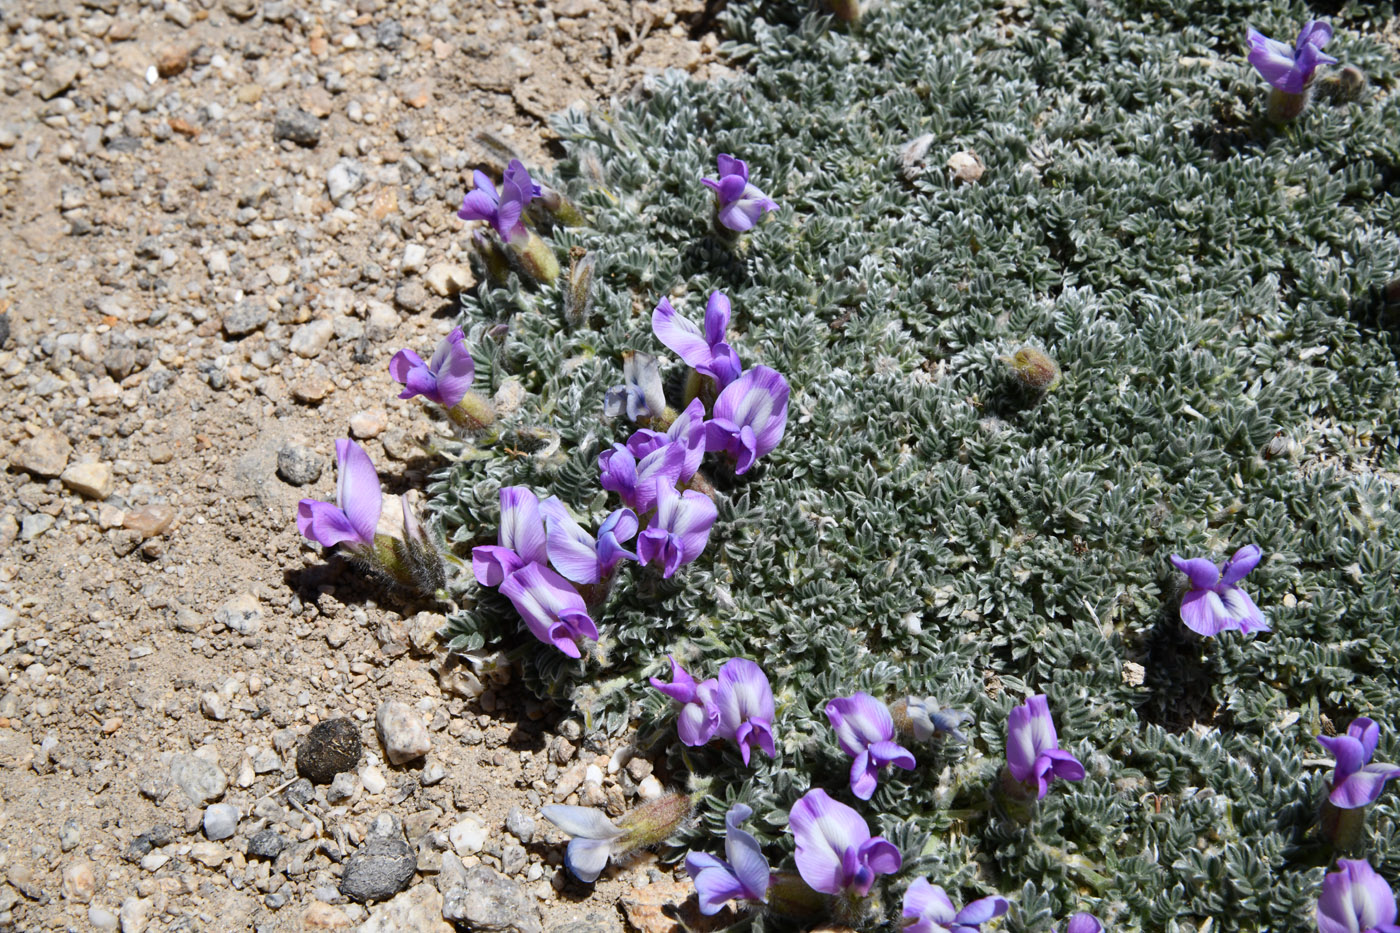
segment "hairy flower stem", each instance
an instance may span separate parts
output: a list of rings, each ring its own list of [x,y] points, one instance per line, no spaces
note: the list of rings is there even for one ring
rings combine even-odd
[[[1291,121],[1299,117],[1306,107],[1310,96],[1310,89],[1306,88],[1300,93],[1289,93],[1273,87],[1270,94],[1267,113],[1270,121],[1276,124],[1283,124]]]
[[[1324,799],[1321,812],[1320,824],[1323,835],[1330,841],[1335,852],[1349,854],[1358,852],[1364,837],[1366,807],[1346,808],[1338,807]]]

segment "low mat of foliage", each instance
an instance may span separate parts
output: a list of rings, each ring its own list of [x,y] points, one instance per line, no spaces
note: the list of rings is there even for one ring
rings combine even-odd
[[[1370,77],[1359,102],[1315,101],[1296,124],[1277,130],[1263,121],[1267,87],[1245,62],[1245,23],[1287,40],[1313,12],[1296,2],[1181,1],[887,2],[850,29],[796,5],[735,3],[722,15],[740,78],[706,85],[668,74],[615,113],[565,116],[559,183],[584,210],[590,225],[549,235],[566,266],[570,245],[598,254],[593,313],[583,327],[566,326],[558,288],[484,287],[463,302],[480,388],[517,380],[525,392],[500,437],[438,476],[433,499],[459,552],[495,540],[497,488],[515,483],[562,498],[595,523],[617,504],[598,488],[596,455],[632,428],[603,417],[603,392],[621,380],[621,351],[665,352],[649,331],[649,312],[663,294],[695,320],[714,288],[733,298],[732,340],[745,364],[779,369],[793,386],[787,437],[745,477],[709,461],[720,513],[705,554],[670,581],[629,566],[597,618],[599,653],[575,663],[528,637],[505,600],[467,580],[452,625],[458,650],[503,647],[522,657],[533,689],[578,705],[593,730],[637,729],[637,742],[669,758],[672,781],[713,780],[687,844],[719,852],[725,806],[747,800],[774,867],[791,864],[785,810],[811,785],[852,803],[904,851],[905,867],[885,895],[890,930],[906,880],[925,874],[961,901],[999,891],[1014,902],[1003,929],[1044,931],[1075,909],[1092,909],[1111,929],[1309,929],[1327,857],[1314,826],[1330,763],[1313,737],[1367,714],[1383,724],[1378,761],[1400,761],[1400,515],[1395,512],[1400,421],[1400,316],[1379,291],[1400,269],[1400,67],[1381,34],[1390,4],[1348,3],[1328,51]],[[732,748],[685,749],[674,737],[674,707],[644,682],[666,672],[668,651],[705,678],[728,656],[753,657],[770,673],[778,703],[779,759],[744,768]],[[889,701],[912,692],[975,712],[970,746],[916,746],[919,769],[886,776],[869,804],[852,800],[824,701],[862,689]],[[987,799],[1003,761],[1007,711],[1032,692],[1048,693],[1062,740],[1090,772],[1081,784],[1057,782],[1026,827],[997,818]],[[1244,584],[1273,625],[1272,634],[1198,639],[1177,620],[1183,582],[1168,555],[1224,557],[1252,541],[1266,556]],[[699,183],[721,151],[738,155],[781,208],[733,250],[712,235],[713,195]],[[1018,391],[1001,359],[1026,345],[1042,348],[1063,367],[1063,383],[1038,402]],[[1395,790],[1369,811],[1365,852],[1388,879],[1400,872]],[[988,167],[978,184],[955,183],[943,163],[958,150],[974,150]],[[924,171],[906,181],[901,148],[932,133]]]

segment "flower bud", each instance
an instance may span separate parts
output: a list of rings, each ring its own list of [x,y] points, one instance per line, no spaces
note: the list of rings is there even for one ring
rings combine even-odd
[[[596,264],[596,254],[587,252],[584,248],[576,246],[570,249],[571,262],[568,277],[567,287],[564,292],[564,315],[566,323],[572,327],[582,326],[587,320],[591,311],[593,276]]]
[[[560,267],[552,249],[534,231],[527,231],[527,235],[519,242],[512,242],[511,247],[522,269],[536,282],[547,284],[553,283],[559,275]]]
[[[447,410],[448,417],[459,430],[467,434],[477,434],[494,424],[496,415],[493,404],[489,399],[474,391],[468,391],[457,405]]]
[[[1268,118],[1272,123],[1281,124],[1288,122],[1298,117],[1306,108],[1310,94],[1309,88],[1305,87],[1303,91],[1296,93],[1291,93],[1275,88],[1271,89],[1267,112]]]
[[[571,201],[556,190],[544,185],[540,185],[539,204],[547,211],[560,223],[566,226],[575,227],[584,225],[585,219],[581,212]]]
[[[797,918],[809,918],[823,916],[828,910],[828,896],[811,889],[797,872],[783,871],[775,871],[770,874],[769,887],[767,893],[767,903],[770,909],[779,914]]]
[[[1019,383],[1027,389],[1037,392],[1044,392],[1054,389],[1062,378],[1059,366],[1045,352],[1029,347],[1018,350],[1011,358],[1002,358],[1010,367]]]
[[[503,285],[507,280],[510,270],[510,261],[498,241],[488,236],[482,230],[474,230],[471,237],[471,246],[482,263],[489,281],[496,285]]]
[[[618,824],[624,833],[617,846],[617,851],[630,851],[658,844],[667,839],[683,826],[693,811],[696,797],[690,794],[668,794],[635,809],[619,820]]]

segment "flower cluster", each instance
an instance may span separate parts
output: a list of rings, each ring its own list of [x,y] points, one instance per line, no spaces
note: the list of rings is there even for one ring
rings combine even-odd
[[[1331,26],[1324,21],[1314,20],[1305,24],[1292,47],[1263,35],[1253,28],[1246,30],[1250,49],[1248,60],[1272,87],[1267,115],[1276,123],[1283,123],[1300,115],[1306,107],[1309,89],[1316,69],[1323,64],[1336,64],[1338,60],[1320,51],[1334,35]]]
[[[521,266],[534,280],[553,283],[559,272],[559,264],[551,248],[526,226],[525,219],[532,201],[540,199],[549,210],[549,203],[555,204],[554,213],[563,205],[557,193],[549,192],[552,198],[546,199],[544,189],[533,181],[527,169],[519,160],[511,160],[504,173],[499,193],[488,176],[479,170],[474,173],[474,190],[467,194],[457,215],[461,220],[486,222],[496,233]],[[486,265],[491,268],[490,250],[494,249],[483,241],[477,241],[486,256]]]
[[[723,665],[717,677],[698,683],[671,657],[672,681],[668,684],[653,676],[649,683],[659,691],[683,705],[678,718],[678,732],[683,744],[694,747],[706,745],[715,737],[736,742],[745,765],[749,764],[753,747],[761,748],[771,759],[776,756],[773,727],[775,714],[775,706],[768,678],[757,664],[747,659],[732,658]]]

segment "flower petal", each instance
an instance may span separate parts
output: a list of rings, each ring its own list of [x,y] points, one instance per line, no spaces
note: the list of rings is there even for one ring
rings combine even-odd
[[[1339,783],[1335,783],[1329,795],[1329,801],[1338,808],[1351,809],[1367,806],[1376,801],[1382,792],[1386,782],[1400,776],[1400,768],[1380,763],[1368,765],[1347,777]]]
[[[1369,759],[1361,742],[1353,736],[1347,735],[1332,737],[1319,735],[1316,740],[1332,753],[1336,760],[1336,767],[1333,781],[1334,785],[1341,783],[1365,766]]]
[[[337,494],[338,504],[355,530],[360,541],[367,545],[372,544],[382,508],[382,498],[380,482],[369,456],[353,441],[341,438],[336,443],[338,466],[338,481]]]
[[[522,486],[501,487],[499,492],[500,512],[500,528],[497,541],[501,546],[511,548],[527,563],[545,563],[547,559],[547,536],[539,509],[539,500],[531,490]]]
[[[745,897],[744,886],[729,865],[714,856],[703,853],[690,852],[686,856],[685,865],[696,889],[700,912],[707,916],[715,914],[722,910],[728,901]]]
[[[1004,914],[1009,910],[1009,904],[1007,900],[998,896],[991,896],[976,900],[966,905],[955,917],[955,923],[971,926],[978,926]]]
[[[1187,575],[1194,589],[1207,589],[1216,585],[1220,578],[1220,572],[1214,563],[1205,558],[1197,558],[1185,559],[1173,554],[1170,560],[1178,570]]]
[[[850,755],[857,755],[866,750],[871,744],[893,738],[894,732],[893,719],[886,705],[865,692],[858,692],[849,697],[834,698],[826,704],[825,711],[843,751]]]
[[[926,879],[921,877],[914,880],[906,890],[903,900],[902,914],[904,918],[921,920],[925,925],[917,929],[924,931],[932,931],[932,923],[944,928],[953,922],[955,915],[955,908],[945,890],[940,886],[931,883]],[[905,931],[916,928],[907,925]]]
[[[1102,923],[1092,914],[1085,912],[1080,912],[1071,916],[1065,928],[1065,933],[1103,933]]]
[[[401,349],[391,359],[389,366],[390,375],[397,383],[406,384],[410,372],[415,369],[426,369],[427,365],[414,351],[407,349]],[[409,396],[399,396],[404,398]]]
[[[593,883],[605,868],[612,851],[612,841],[581,838],[576,838],[568,844],[565,855],[566,867],[583,883]]]
[[[1232,586],[1242,579],[1257,566],[1262,556],[1262,550],[1259,546],[1250,544],[1239,549],[1226,563],[1220,574],[1220,584],[1227,586]]]
[[[1373,720],[1368,717],[1357,717],[1348,725],[1347,734],[1360,742],[1365,763],[1369,762],[1373,756],[1379,740],[1379,725]]]
[[[1218,595],[1212,590],[1193,590],[1183,598],[1180,609],[1181,620],[1189,629],[1203,636],[1212,637],[1228,629],[1233,628],[1232,619]]]
[[[843,890],[847,880],[843,875],[844,854],[870,839],[869,827],[853,809],[832,799],[821,788],[809,791],[793,805],[789,815],[789,825],[796,841],[795,859],[799,873],[808,886],[821,893],[836,894]]]
[[[546,526],[548,544],[547,551],[550,563],[564,578],[576,583],[595,583],[602,579],[596,544],[592,536],[574,521],[561,501],[554,495],[539,504],[539,512]]]
[[[849,774],[849,784],[853,795],[862,800],[870,800],[878,785],[878,767],[868,750],[861,750],[853,759]]]
[[[709,297],[704,318],[704,337],[707,343],[711,347],[724,341],[731,316],[731,302],[725,294],[719,291],[715,291]]]
[[[1248,595],[1241,588],[1232,586],[1219,593],[1219,598],[1225,613],[1241,631],[1247,634],[1258,631],[1268,632],[1270,629],[1262,613]]]
[[[881,741],[872,744],[869,749],[872,759],[877,765],[882,767],[888,765],[907,770],[915,769],[916,761],[911,752],[892,741]]]
[[[1073,754],[1062,749],[1054,748],[1043,753],[1043,757],[1049,760],[1051,767],[1051,772],[1058,778],[1069,781],[1079,781],[1084,779],[1086,772],[1083,766]]]
[[[711,356],[708,344],[698,327],[692,322],[679,316],[667,298],[663,297],[653,311],[652,320],[653,331],[660,342],[679,356],[688,365],[695,367],[709,362]]]
[[[311,499],[301,499],[298,505],[297,524],[299,532],[305,537],[325,547],[329,547],[342,542],[360,543],[359,534],[341,509],[331,504]]]
[[[560,829],[573,837],[602,840],[614,840],[623,835],[624,831],[611,822],[602,811],[595,808],[557,804],[541,807],[540,814]]]
[[[667,655],[671,665],[671,683],[666,683],[655,677],[648,678],[651,686],[667,696],[682,703],[690,703],[695,699],[696,691],[696,680],[680,664],[673,656]]]
[[[472,566],[474,575],[482,586],[493,587],[499,586],[507,576],[522,568],[526,562],[512,549],[495,545],[485,545],[472,548]]]
[[[768,887],[770,874],[768,862],[754,836],[741,828],[741,824],[752,814],[751,808],[743,804],[735,804],[726,815],[726,858],[741,883],[745,898],[763,901]]]
[[[737,175],[747,182],[749,171],[745,161],[728,154],[720,154],[717,158],[718,171],[721,177]]]

